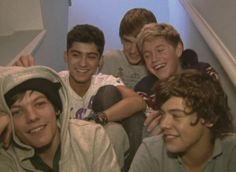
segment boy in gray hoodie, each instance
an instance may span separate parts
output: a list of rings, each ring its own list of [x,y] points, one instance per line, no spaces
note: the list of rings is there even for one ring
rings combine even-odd
[[[73,172],[120,171],[116,156],[108,137],[102,126],[92,123],[76,119],[70,119],[70,102],[67,90],[61,78],[54,71],[49,68],[41,66],[36,66],[25,68],[18,67],[0,68],[1,73],[0,78],[0,109],[9,115],[9,119],[12,127],[13,135],[13,142],[7,150],[0,148],[0,171],[14,172],[31,171],[59,171],[63,172],[68,171]]]

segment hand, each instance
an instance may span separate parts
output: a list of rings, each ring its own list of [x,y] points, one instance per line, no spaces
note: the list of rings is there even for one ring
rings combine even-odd
[[[161,133],[161,130],[159,126],[161,117],[158,112],[159,111],[150,110],[152,111],[147,112],[146,116],[147,116],[144,122],[144,126],[146,126],[147,130],[147,131],[149,134],[149,136],[157,135]]]
[[[9,116],[5,114],[2,112],[0,112],[0,135],[3,140],[3,144],[4,148],[8,148],[10,144],[12,130],[11,128]]]
[[[17,66],[28,67],[35,65],[35,61],[33,56],[31,55],[23,55],[25,56],[21,56],[13,65],[13,66]]]

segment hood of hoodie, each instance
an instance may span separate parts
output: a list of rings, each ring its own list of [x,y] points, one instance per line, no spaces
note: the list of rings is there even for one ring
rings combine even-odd
[[[61,85],[59,92],[62,104],[62,111],[58,119],[58,125],[60,125],[61,137],[61,138],[65,138],[68,126],[69,120],[70,115],[69,114],[70,109],[69,108],[69,104],[68,93],[65,85],[62,79],[58,76],[57,72],[56,72],[50,68],[43,66],[33,66],[31,67],[26,67],[28,68],[20,67],[0,67],[0,110],[9,115],[12,124],[13,124],[13,118],[10,110],[7,104],[4,96],[7,92],[23,82],[24,82],[30,79],[37,78],[41,78],[46,79],[53,82],[60,83]],[[13,139],[15,143],[22,148],[31,149],[33,148],[29,146],[22,143],[17,137],[15,133],[14,125],[12,125],[13,136]],[[41,86],[40,84],[39,87]]]

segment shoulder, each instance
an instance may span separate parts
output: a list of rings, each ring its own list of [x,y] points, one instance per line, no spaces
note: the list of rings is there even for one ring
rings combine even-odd
[[[106,59],[110,59],[115,57],[116,58],[122,57],[123,55],[123,51],[122,51],[118,49],[110,49],[112,50],[107,50],[103,53],[103,57]]]
[[[101,73],[97,73],[99,74],[93,76],[94,84],[102,83],[104,85],[124,85],[123,81],[118,77],[114,77],[113,75],[109,75]]]
[[[236,133],[227,133],[229,134],[225,134],[220,138],[223,149],[235,149],[236,152]]]
[[[68,70],[65,70],[58,72],[58,75],[63,78],[65,78],[69,76],[69,71]]]
[[[148,137],[144,139],[143,138],[143,143],[147,149],[151,150],[151,151],[155,149],[156,150],[158,150],[164,146],[164,143],[161,135],[156,135],[158,136],[154,136]],[[155,154],[157,153],[155,150]]]
[[[135,85],[134,90],[137,92],[143,92],[149,94],[151,94],[151,90],[154,85],[156,81],[157,81],[159,80],[155,77],[157,76],[151,75],[147,75],[149,76],[146,76],[143,78]]]

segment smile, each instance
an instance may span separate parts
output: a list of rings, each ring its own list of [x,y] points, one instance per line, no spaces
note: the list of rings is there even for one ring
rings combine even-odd
[[[166,66],[166,64],[164,63],[160,63],[162,64],[159,64],[154,67],[156,71],[157,70],[158,70]]]
[[[47,126],[45,125],[41,125],[41,126],[31,129],[27,132],[30,134],[33,134],[39,132],[45,128]]]

